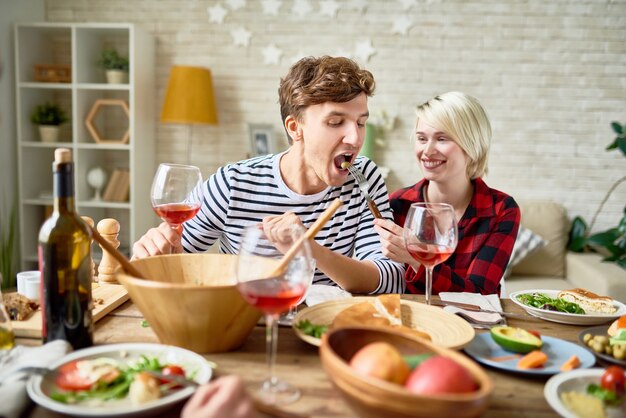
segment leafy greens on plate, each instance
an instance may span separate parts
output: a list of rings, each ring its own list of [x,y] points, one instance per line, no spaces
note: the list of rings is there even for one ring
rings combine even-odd
[[[529,293],[527,294],[522,294],[517,297],[519,301],[525,305],[540,309],[576,314],[584,315],[585,311],[577,304],[573,302],[570,302],[560,298],[551,298],[541,293]]]

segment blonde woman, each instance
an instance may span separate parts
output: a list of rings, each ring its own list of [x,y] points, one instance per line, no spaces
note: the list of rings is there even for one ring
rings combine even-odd
[[[414,151],[424,178],[414,185],[394,192],[390,197],[395,223],[382,219],[375,220],[375,229],[380,236],[384,254],[391,259],[408,265],[405,275],[407,293],[424,293],[425,268],[409,255],[403,244],[402,229],[410,204],[417,202],[447,203],[453,206],[457,218],[459,230],[459,241],[456,250],[450,258],[434,268],[432,294],[447,291],[491,294],[500,293],[500,282],[511,255],[519,227],[520,217],[519,207],[511,196],[487,186],[482,177],[487,174],[488,156],[492,131],[486,112],[476,98],[460,92],[449,92],[433,98],[418,106],[414,142]]]

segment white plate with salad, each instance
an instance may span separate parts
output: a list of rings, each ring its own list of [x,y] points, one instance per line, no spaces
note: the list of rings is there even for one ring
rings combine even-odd
[[[43,407],[62,414],[86,417],[119,417],[152,416],[187,398],[194,392],[193,388],[176,388],[174,384],[163,379],[156,379],[156,390],[154,386],[146,388],[134,383],[136,375],[143,370],[150,370],[166,374],[182,375],[199,383],[207,383],[211,378],[213,365],[200,355],[182,348],[158,344],[129,343],[98,346],[79,350],[67,355],[50,366],[54,372],[43,377],[39,375],[31,376],[27,384],[27,391],[32,400]],[[142,397],[142,403],[135,402]],[[152,396],[142,391],[152,392]]]
[[[566,324],[579,325],[595,325],[607,323],[626,314],[626,305],[616,300],[612,301],[617,311],[611,314],[593,313],[594,314],[582,313],[575,313],[571,306],[571,302],[564,301],[556,298],[560,290],[531,289],[512,293],[509,296],[512,301],[524,309],[531,315],[549,321]],[[544,302],[548,302],[555,310],[539,308]],[[530,299],[534,306],[526,304],[521,300]]]
[[[603,399],[612,396],[606,390],[602,388],[601,379],[607,370],[599,368],[581,369],[555,375],[548,380],[544,388],[544,397],[552,408],[561,416],[567,418],[576,418],[584,414],[588,416],[602,416],[602,411],[606,417],[611,418],[624,417],[626,413],[626,404],[616,405],[607,404]],[[619,397],[618,400],[612,403],[619,402]]]

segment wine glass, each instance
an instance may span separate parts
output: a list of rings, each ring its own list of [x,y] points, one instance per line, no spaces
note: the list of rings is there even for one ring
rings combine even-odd
[[[293,322],[295,318],[298,306],[303,303],[306,298],[311,285],[313,280],[315,269],[315,261],[313,258],[311,261],[312,264],[310,278],[307,285],[307,290],[297,302],[289,308],[288,312],[281,316],[278,321],[279,325],[292,326]]]
[[[453,206],[443,203],[413,203],[409,209],[405,222],[403,234],[406,248],[410,255],[424,266],[426,271],[425,290],[425,300],[427,305],[431,304],[432,281],[432,274],[434,266],[447,260],[455,250],[458,242],[458,228]]]
[[[237,279],[239,292],[247,302],[265,313],[267,362],[269,370],[269,377],[253,388],[253,395],[263,402],[269,404],[287,404],[299,399],[300,392],[297,388],[276,378],[274,370],[277,347],[278,317],[292,306],[296,305],[306,292],[310,284],[313,273],[313,262],[308,241],[304,240],[298,249],[294,257],[284,270],[278,273],[274,272],[280,258],[306,231],[303,227],[295,225],[281,229],[273,238],[280,237],[279,249],[267,239],[262,229],[255,225],[244,228],[237,264]]]
[[[178,231],[183,223],[194,217],[199,210],[201,203],[202,177],[199,168],[194,166],[177,164],[163,163],[159,165],[154,177],[151,190],[151,200],[153,208],[159,217],[169,224],[171,228]]]

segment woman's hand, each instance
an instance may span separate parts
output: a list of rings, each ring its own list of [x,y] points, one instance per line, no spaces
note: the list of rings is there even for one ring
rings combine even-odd
[[[225,417],[236,418],[256,418],[257,416],[251,400],[245,391],[242,381],[238,376],[230,375],[218,379],[205,385],[200,386],[183,408],[181,418],[221,418]]]
[[[374,229],[379,234],[382,248],[382,253],[387,257],[394,261],[407,264],[413,267],[416,272],[420,265],[413,257],[412,258],[406,249],[403,234],[403,228],[391,221],[384,219],[374,219]]]
[[[165,254],[182,253],[183,249],[181,241],[181,233],[171,228],[167,223],[163,222],[158,227],[149,229],[133,246],[133,259],[145,258],[151,256]]]
[[[304,232],[306,229],[297,215],[292,212],[287,212],[282,215],[265,217],[263,220],[262,227],[267,239],[283,254],[289,250],[294,241],[294,236],[292,228],[296,225],[301,227]]]

